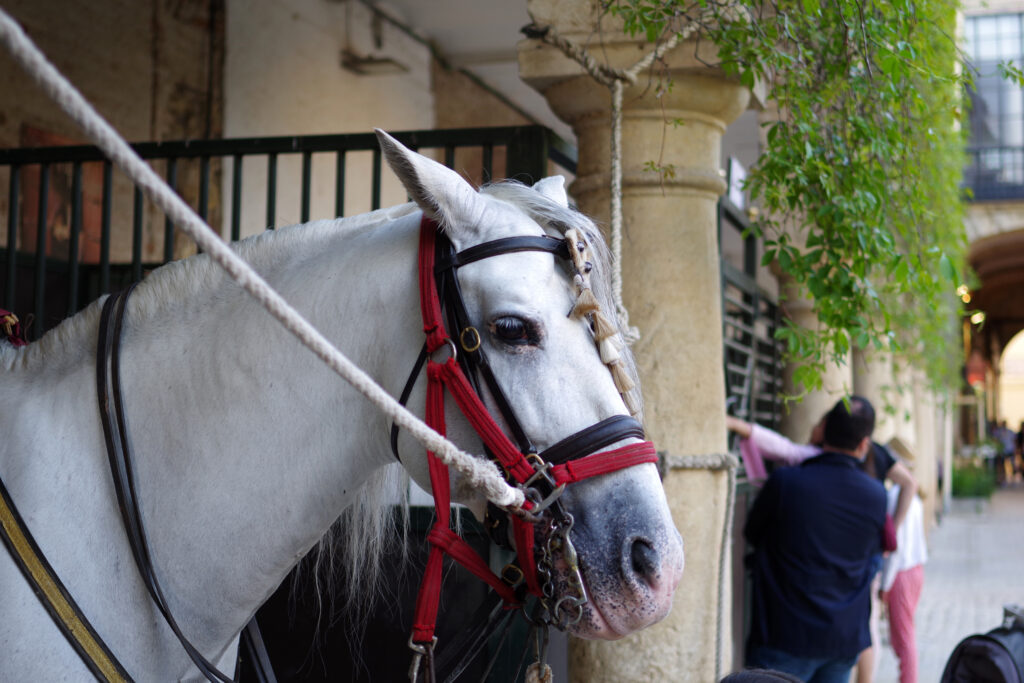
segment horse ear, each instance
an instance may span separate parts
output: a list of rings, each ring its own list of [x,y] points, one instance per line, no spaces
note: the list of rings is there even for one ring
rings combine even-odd
[[[412,199],[417,203],[427,216],[435,220],[452,235],[452,231],[462,226],[474,226],[478,224],[484,208],[483,202],[474,188],[457,173],[437,162],[410,150],[381,129],[374,129],[383,153],[389,165],[401,181]]]
[[[565,181],[564,177],[559,175],[543,178],[531,187],[545,197],[564,208],[569,208],[568,197],[564,186]]]

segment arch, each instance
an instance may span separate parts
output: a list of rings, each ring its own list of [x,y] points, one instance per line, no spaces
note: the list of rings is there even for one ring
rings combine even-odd
[[[1011,429],[1018,430],[1024,420],[1024,331],[1016,334],[1007,344],[1003,350],[999,364],[999,393],[1000,419],[1005,419]]]

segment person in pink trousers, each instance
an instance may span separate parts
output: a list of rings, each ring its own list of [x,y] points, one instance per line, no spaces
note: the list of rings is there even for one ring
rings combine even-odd
[[[924,583],[924,565],[928,559],[923,517],[923,508],[920,498],[914,495],[904,520],[897,530],[897,550],[891,553],[884,559],[881,574],[880,594],[888,614],[891,646],[899,660],[900,670],[900,683],[916,683],[918,679],[918,660],[914,616]],[[899,494],[899,485],[894,485],[888,491],[888,506],[890,514],[894,511]]]

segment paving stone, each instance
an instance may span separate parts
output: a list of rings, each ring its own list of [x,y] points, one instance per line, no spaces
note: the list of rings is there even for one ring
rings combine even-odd
[[[916,616],[920,683],[937,683],[954,648],[963,638],[974,633],[985,632],[1001,624],[1003,604],[1024,604],[1024,487],[999,489],[988,504],[977,504],[973,501],[956,501],[929,535],[929,560],[925,567],[925,581]],[[882,645],[876,683],[897,683],[899,679],[898,661],[889,645],[883,616]]]

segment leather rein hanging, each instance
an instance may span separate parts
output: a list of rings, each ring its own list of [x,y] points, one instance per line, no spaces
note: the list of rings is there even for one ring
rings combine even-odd
[[[121,392],[120,365],[120,349],[126,303],[136,284],[108,297],[104,304],[100,318],[97,351],[97,392],[106,447],[122,519],[137,567],[152,598],[168,625],[200,672],[213,683],[233,683],[235,679],[223,673],[204,657],[183,633],[172,614],[158,580],[151,558],[147,536],[143,524],[132,469],[131,448]],[[258,680],[272,683],[276,680],[262,641],[254,616],[240,635],[241,645],[247,653]]]
[[[570,247],[565,240],[546,236],[501,238],[457,252],[435,222],[424,215],[420,228],[419,271],[421,309],[426,343],[400,399],[405,402],[425,361],[428,369],[426,423],[445,435],[444,396],[447,390],[482,441],[489,456],[501,466],[510,482],[524,489],[528,499],[522,511],[508,511],[516,546],[518,568],[508,566],[501,577],[493,573],[485,561],[450,528],[450,486],[448,468],[428,450],[428,463],[437,519],[427,538],[432,546],[417,601],[416,614],[409,644],[414,653],[409,679],[415,681],[422,664],[428,681],[434,680],[434,646],[443,557],[446,553],[492,587],[507,609],[522,607],[526,593],[536,596],[543,607],[541,621],[563,628],[580,620],[587,599],[570,537],[572,517],[557,501],[567,484],[659,459],[652,443],[646,440],[609,451],[600,450],[628,438],[644,439],[643,427],[631,416],[617,415],[584,429],[537,454],[490,369],[483,351],[480,332],[471,324],[459,288],[457,268],[485,258],[520,251],[543,251],[568,261]],[[553,552],[559,552],[569,568],[568,584],[575,595],[555,596],[551,580],[554,568]],[[481,399],[477,383],[485,384],[518,446],[498,426]],[[534,558],[534,524],[546,523],[547,543],[541,545],[544,558]],[[451,329],[456,331],[457,346],[444,326],[442,303]],[[445,347],[451,351],[445,360],[435,359]],[[397,454],[397,433],[392,429],[392,446]]]

